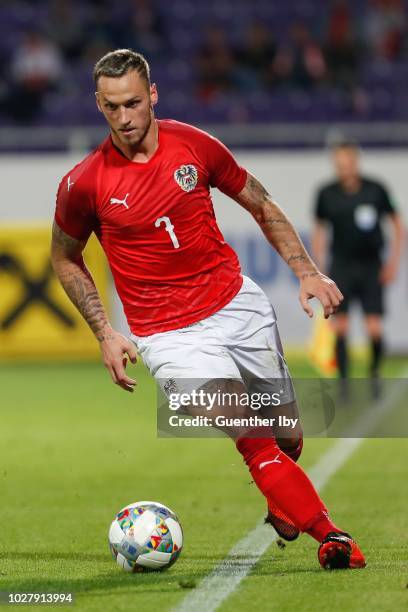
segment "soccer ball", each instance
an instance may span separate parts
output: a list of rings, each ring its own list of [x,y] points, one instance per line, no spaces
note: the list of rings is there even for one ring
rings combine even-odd
[[[180,555],[183,544],[183,534],[181,526],[175,513],[165,506],[159,503],[150,501],[139,501],[125,507],[117,514],[110,527],[108,536],[111,553],[119,566],[128,572],[156,571],[165,569],[172,565]]]

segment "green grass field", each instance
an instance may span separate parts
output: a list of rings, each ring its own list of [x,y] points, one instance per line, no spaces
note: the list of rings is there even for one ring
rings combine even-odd
[[[0,370],[1,407],[0,520],[0,590],[26,592],[73,591],[77,600],[74,609],[82,611],[168,610],[177,606],[224,557],[233,545],[257,524],[264,511],[263,502],[232,443],[225,439],[160,439],[156,437],[155,386],[143,367],[137,366],[134,371],[139,383],[135,394],[126,394],[111,383],[101,364],[58,365],[2,366]],[[335,521],[357,538],[367,556],[368,568],[349,572],[324,572],[317,563],[315,542],[306,536],[282,549],[273,544],[229,598],[219,608],[224,611],[248,610],[307,611],[325,610],[386,611],[408,609],[408,549],[406,533],[408,498],[406,485],[407,439],[367,439],[321,492]],[[138,499],[154,499],[172,507],[178,514],[184,528],[185,548],[179,560],[169,571],[158,574],[125,574],[114,563],[107,548],[107,528],[119,508]],[[335,440],[307,439],[300,464],[306,468],[313,465]],[[314,374],[301,358],[291,360],[292,372],[299,377]],[[387,375],[397,377],[407,363],[389,359],[385,371]],[[359,363],[354,373],[364,372]]]

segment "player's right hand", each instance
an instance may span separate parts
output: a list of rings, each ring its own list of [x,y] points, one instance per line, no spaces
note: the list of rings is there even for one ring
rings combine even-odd
[[[129,357],[130,361],[135,364],[137,360],[137,355],[135,347],[129,339],[114,330],[110,330],[100,342],[100,346],[103,360],[105,366],[108,370],[114,383],[129,392],[133,392],[136,381],[128,376],[125,370],[127,362],[127,357]]]
[[[308,301],[314,297],[318,299],[323,307],[324,315],[326,319],[331,315],[335,314],[339,305],[344,299],[342,294],[334,281],[320,272],[311,275],[307,275],[302,278],[300,282],[300,287],[299,300],[303,309],[309,317],[313,317],[313,310]]]

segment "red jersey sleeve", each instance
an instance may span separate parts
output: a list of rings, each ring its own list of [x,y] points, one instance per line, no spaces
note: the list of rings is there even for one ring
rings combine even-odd
[[[59,186],[56,201],[55,220],[57,224],[66,234],[78,240],[87,240],[92,232],[96,227],[96,219],[92,186],[87,185],[82,176],[78,179],[74,172],[68,176],[64,177]]]
[[[211,187],[216,187],[225,194],[232,197],[238,194],[244,188],[247,177],[247,171],[237,163],[234,157],[228,148],[216,138],[209,135],[207,145],[207,161],[209,173],[209,183]]]

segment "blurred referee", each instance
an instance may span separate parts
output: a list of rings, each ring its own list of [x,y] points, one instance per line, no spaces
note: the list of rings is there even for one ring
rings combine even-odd
[[[346,341],[349,328],[349,304],[354,300],[360,302],[364,314],[365,328],[371,344],[371,358],[369,370],[373,397],[378,398],[380,393],[379,378],[379,369],[383,351],[383,332],[382,317],[384,313],[383,286],[393,281],[397,274],[403,238],[403,226],[401,217],[396,210],[384,186],[379,182],[363,176],[359,169],[359,147],[354,142],[342,142],[333,148],[332,157],[337,179],[318,190],[314,211],[315,221],[312,239],[312,251],[319,267],[323,270],[327,261],[328,274],[337,284],[344,296],[333,322],[336,335],[336,355],[343,399],[348,397],[348,354]],[[382,223],[386,218],[391,227],[390,236],[386,251]],[[330,248],[327,248],[328,233],[332,234]]]

